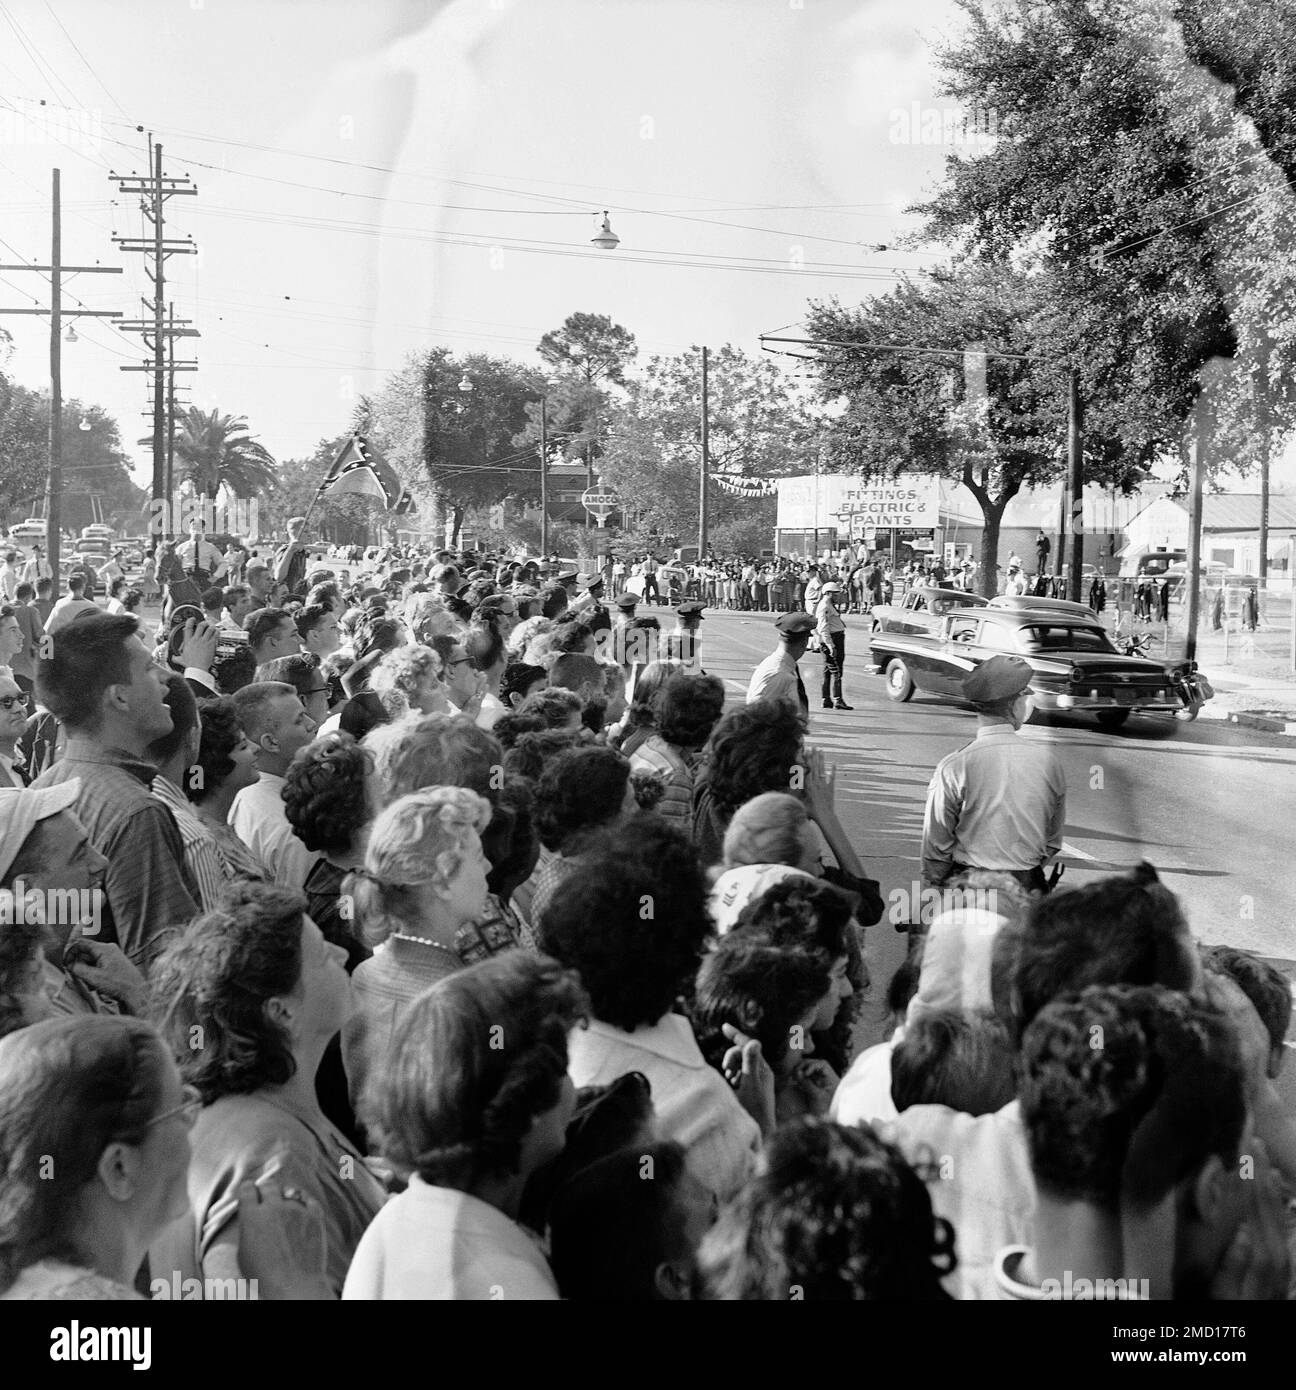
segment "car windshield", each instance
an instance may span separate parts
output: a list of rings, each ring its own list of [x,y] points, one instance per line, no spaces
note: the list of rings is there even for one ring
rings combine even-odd
[[[1049,624],[1045,625],[1033,625],[1022,630],[1027,649],[1033,651],[1080,651],[1115,652],[1114,648],[1106,632],[1099,627],[1091,626]]]

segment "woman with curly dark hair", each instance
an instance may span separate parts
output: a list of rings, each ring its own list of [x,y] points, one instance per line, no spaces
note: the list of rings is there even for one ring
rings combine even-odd
[[[850,1128],[821,1119],[806,1118],[780,1128],[767,1145],[757,1176],[724,1211],[704,1240],[698,1257],[705,1299],[727,1301],[790,1301],[942,1300],[948,1298],[940,1280],[955,1268],[954,1233],[948,1222],[934,1216],[926,1185],[898,1152],[865,1127]]]
[[[763,1127],[773,1124],[773,1079],[754,1040],[744,1042],[736,1091],[705,1062],[688,1019],[672,1009],[678,997],[690,988],[712,936],[702,872],[686,838],[661,819],[650,816],[602,835],[587,849],[538,919],[538,946],[578,973],[590,996],[592,1019],[589,1027],[571,1038],[571,1076],[578,1087],[607,1084],[630,1070],[642,1073],[650,1082],[660,1138],[677,1140],[688,1149],[694,1173],[722,1200],[740,1187],[748,1176]]]
[[[805,727],[799,712],[789,702],[760,701],[729,712],[716,724],[702,756],[702,765],[695,780],[693,798],[693,838],[703,863],[714,864],[722,858],[725,829],[736,810],[754,797],[769,791],[786,792],[798,790],[801,785],[795,771],[802,766]]]
[[[382,1153],[399,1171],[410,1172],[409,1187],[385,1206],[360,1241],[343,1290],[344,1299],[455,1299],[557,1300],[558,1292],[545,1257],[516,1221],[528,1177],[562,1150],[576,1095],[567,1071],[569,1035],[586,1014],[587,1002],[577,977],[546,957],[513,951],[453,974],[419,996],[403,1014],[375,1090],[373,1119]]]
[[[678,672],[665,682],[654,699],[656,729],[631,753],[631,769],[656,775],[663,785],[663,795],[654,809],[684,832],[691,835],[693,790],[701,750],[724,711],[725,695],[723,683],[718,677]]]
[[[245,734],[233,698],[224,696],[199,704],[200,737],[198,759],[184,779],[183,789],[194,806],[195,814],[214,839],[216,850],[230,880],[270,881],[272,874],[228,826],[229,811],[238,792],[260,780],[256,765],[257,747]]]
[[[628,760],[607,747],[577,746],[558,754],[545,767],[536,789],[535,825],[543,850],[530,884],[531,893],[520,890],[527,920],[533,925],[564,878],[570,873],[589,838],[600,830],[612,827],[638,811]]]
[[[703,961],[688,1010],[704,1056],[720,1071],[730,1043],[723,1029],[726,1023],[758,1041],[775,1077],[775,1113],[778,1124],[808,1114],[826,1114],[840,1079],[840,1072],[816,1055],[815,1032],[831,1025],[844,994],[850,996],[845,950],[832,962],[823,953],[781,943],[757,926],[731,931]]]
[[[327,1284],[338,1295],[359,1238],[384,1201],[384,1190],[364,1165],[361,1155],[327,1119],[318,1104],[314,1081],[326,1049],[351,1014],[351,1001],[342,948],[329,944],[305,912],[304,896],[282,888],[245,882],[231,887],[217,911],[198,917],[160,957],[151,976],[154,1015],[187,1083],[202,1097],[188,1182],[193,1221],[172,1226],[152,1250],[151,1271],[154,1277],[237,1277],[238,1185],[277,1170],[289,1189],[317,1201],[324,1216]]]
[[[343,911],[343,882],[347,874],[363,865],[364,830],[371,817],[369,781],[373,765],[372,755],[348,734],[338,732],[317,739],[297,752],[286,774],[283,795],[286,816],[296,835],[308,848],[321,854],[303,884],[308,912],[329,941],[346,949],[348,973],[371,954],[353,927],[353,914]]]

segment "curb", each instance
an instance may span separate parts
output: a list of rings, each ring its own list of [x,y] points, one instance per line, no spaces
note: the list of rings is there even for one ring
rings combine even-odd
[[[1228,722],[1244,727],[1266,732],[1279,734],[1296,738],[1296,722],[1290,721],[1280,716],[1256,712],[1244,712],[1231,713],[1228,717]]]

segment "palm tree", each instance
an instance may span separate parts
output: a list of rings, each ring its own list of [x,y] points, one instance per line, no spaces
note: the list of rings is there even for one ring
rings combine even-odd
[[[250,436],[246,419],[190,406],[178,417],[174,448],[178,480],[190,480],[196,493],[204,494],[214,502],[222,485],[236,498],[250,498],[276,485],[275,461],[264,447]]]

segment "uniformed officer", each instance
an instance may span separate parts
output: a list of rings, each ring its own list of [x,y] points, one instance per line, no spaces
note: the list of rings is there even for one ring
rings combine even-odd
[[[676,606],[677,623],[675,629],[667,635],[663,655],[665,659],[680,661],[686,674],[703,674],[701,666],[699,628],[705,604],[695,600],[688,600]]]
[[[1007,871],[1032,890],[1046,893],[1050,885],[1041,867],[1061,851],[1065,818],[1066,784],[1061,764],[1048,744],[1018,738],[1018,731],[1032,710],[1029,689],[1033,668],[1019,656],[995,655],[969,674],[963,683],[963,695],[977,707],[978,727],[975,741],[938,762],[929,787],[922,840],[923,883],[936,887],[968,868]]]
[[[570,612],[579,613],[581,619],[597,637],[599,633],[609,633],[613,627],[612,619],[602,601],[604,593],[604,580],[601,573],[577,573],[575,584],[579,595],[570,606]]]
[[[806,652],[810,638],[816,627],[816,618],[803,610],[780,615],[774,625],[780,636],[779,647],[756,667],[749,685],[746,703],[751,704],[763,699],[781,699],[796,703],[804,717],[809,717],[808,697],[796,663]]]

